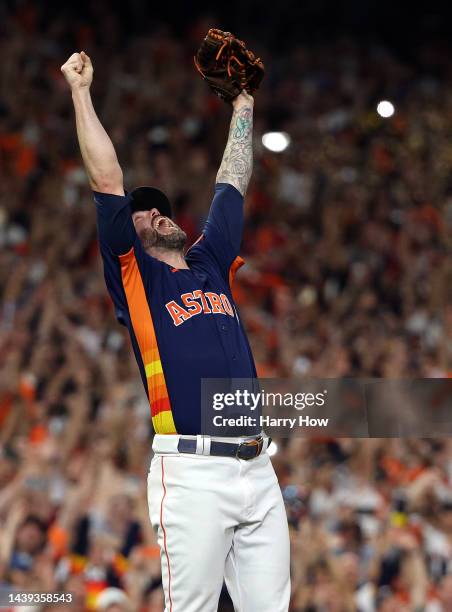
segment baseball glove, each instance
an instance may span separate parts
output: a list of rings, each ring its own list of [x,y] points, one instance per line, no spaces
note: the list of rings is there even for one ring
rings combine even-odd
[[[227,102],[231,102],[244,89],[251,94],[258,88],[264,75],[264,65],[260,58],[256,58],[253,52],[247,50],[245,43],[237,39],[233,34],[216,29],[210,29],[197,52],[194,62],[198,71],[214,93]]]

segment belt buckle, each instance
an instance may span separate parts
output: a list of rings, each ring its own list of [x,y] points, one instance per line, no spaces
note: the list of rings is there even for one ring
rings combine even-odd
[[[243,460],[247,461],[255,458],[261,454],[263,446],[263,438],[264,437],[260,436],[253,440],[247,442],[243,442],[238,445],[236,453],[236,457]],[[241,456],[240,452],[243,447],[249,448],[250,447],[256,447],[256,455],[247,457],[245,456]]]

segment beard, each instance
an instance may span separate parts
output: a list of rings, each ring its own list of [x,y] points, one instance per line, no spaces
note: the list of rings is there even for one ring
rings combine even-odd
[[[186,233],[179,227],[176,230],[166,235],[161,234],[153,228],[147,228],[141,231],[139,235],[143,248],[147,249],[151,247],[174,251],[183,251],[186,243],[187,237]]]

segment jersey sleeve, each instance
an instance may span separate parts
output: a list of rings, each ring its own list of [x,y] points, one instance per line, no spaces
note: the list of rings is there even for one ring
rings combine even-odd
[[[215,192],[201,238],[193,246],[188,253],[188,258],[192,257],[207,256],[214,260],[224,276],[228,277],[231,266],[239,254],[242,238],[244,221],[243,210],[243,195],[233,186],[226,183],[216,183]]]
[[[125,325],[127,324],[128,311],[127,302],[123,287],[119,256],[128,253],[133,247],[137,237],[132,220],[130,208],[130,196],[122,196],[93,192],[96,209],[99,246],[103,262],[105,283],[114,305],[116,317],[119,322]]]
[[[130,251],[135,242],[137,235],[133,224],[130,206],[131,195],[121,196],[97,192],[93,192],[96,207],[98,234],[101,245],[110,250],[112,254],[117,256],[125,254]]]

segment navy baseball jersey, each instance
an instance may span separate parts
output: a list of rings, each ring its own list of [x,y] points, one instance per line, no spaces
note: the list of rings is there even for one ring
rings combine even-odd
[[[190,269],[176,269],[146,253],[134,228],[130,207],[130,196],[118,196],[94,192],[99,238],[107,287],[114,303],[117,319],[127,326],[142,379],[150,404],[155,433],[197,435],[201,430],[201,378],[255,378],[256,372],[251,351],[231,294],[231,283],[236,270],[243,262],[238,256],[243,230],[243,197],[234,186],[224,183],[216,184],[214,196],[203,233],[200,238],[188,251],[185,258]]]

